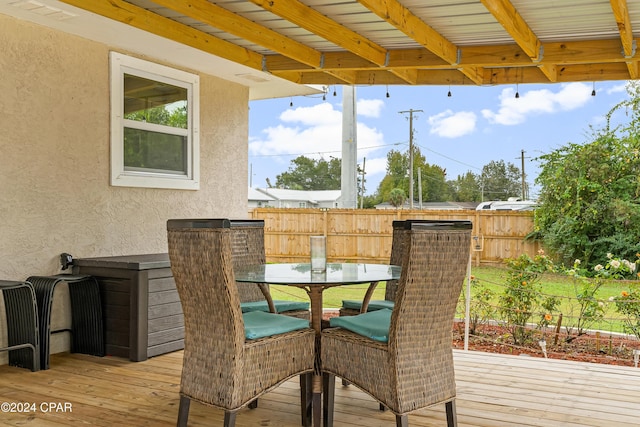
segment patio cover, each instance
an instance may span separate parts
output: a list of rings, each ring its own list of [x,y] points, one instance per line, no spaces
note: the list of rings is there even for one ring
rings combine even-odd
[[[213,2],[205,0],[174,1],[170,0],[60,0],[65,3],[225,59],[263,73],[301,84],[337,85],[485,85],[638,79],[640,73],[637,45],[640,34],[640,2],[633,0],[369,0],[346,1],[326,0],[217,0]]]

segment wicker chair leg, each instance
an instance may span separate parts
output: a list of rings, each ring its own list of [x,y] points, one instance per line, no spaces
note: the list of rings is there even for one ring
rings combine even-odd
[[[408,427],[408,415],[404,414],[406,415],[396,415],[396,426],[399,427]]]
[[[304,427],[311,427],[312,421],[312,373],[308,373],[300,375],[300,387],[301,409],[301,425]]]
[[[323,411],[324,427],[333,427],[334,406],[335,394],[335,375],[327,373],[323,373]]]
[[[248,408],[251,409],[256,409],[258,406],[258,399],[256,399],[254,400],[248,404]]]
[[[446,410],[447,426],[450,427],[457,427],[457,418],[456,411],[455,400],[446,403]]]
[[[225,411],[224,420],[224,427],[234,427],[236,418],[237,412]]]
[[[177,423],[177,427],[186,427],[188,419],[190,404],[190,398],[183,396],[180,397],[178,416]]]

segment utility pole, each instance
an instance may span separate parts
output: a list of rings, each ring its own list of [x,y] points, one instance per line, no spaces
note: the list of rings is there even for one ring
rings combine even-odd
[[[366,157],[364,157],[363,160],[362,168],[361,187],[360,210],[361,209],[363,209],[364,198],[365,186],[365,171]]]
[[[522,200],[527,200],[526,193],[525,169],[525,155],[524,157],[525,152],[522,148],[521,151],[521,166],[522,196]]]
[[[413,160],[414,155],[413,144],[413,114],[417,112],[423,112],[423,110],[417,110],[411,109],[406,111],[400,111],[399,114],[404,114],[409,113],[409,164],[409,190],[410,208],[413,209],[414,208],[413,185]]]
[[[423,209],[422,190],[422,189],[421,168],[418,168],[418,191],[419,205],[419,209],[422,210]]]

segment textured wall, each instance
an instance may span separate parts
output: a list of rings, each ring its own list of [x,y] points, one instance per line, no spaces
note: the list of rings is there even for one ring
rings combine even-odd
[[[0,279],[23,280],[30,275],[46,275],[59,273],[59,254],[66,251],[78,258],[86,257],[167,252],[165,220],[182,217],[247,217],[247,188],[248,88],[211,76],[201,75],[201,163],[201,189],[197,191],[110,187],[109,179],[109,47],[98,43],[0,15],[0,165]],[[4,340],[0,324],[0,348]]]

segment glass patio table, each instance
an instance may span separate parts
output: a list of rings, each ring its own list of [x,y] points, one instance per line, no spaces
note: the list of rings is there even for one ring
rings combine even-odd
[[[368,303],[378,282],[399,279],[401,270],[401,266],[378,264],[344,263],[327,263],[326,272],[319,273],[311,272],[311,263],[280,263],[276,264],[262,264],[245,266],[234,270],[236,281],[263,284],[285,285],[304,289],[309,296],[311,313],[311,325],[316,333],[316,364],[313,379],[313,395],[312,399],[313,415],[313,426],[319,427],[321,423],[321,407],[322,379],[321,362],[319,357],[323,299],[323,291],[331,287],[369,283],[369,287],[363,300],[362,312],[366,312]]]

